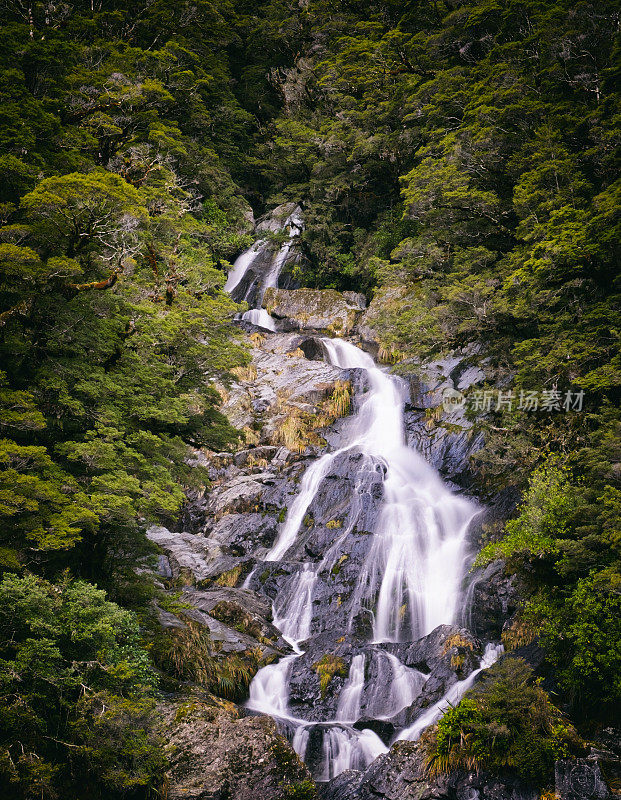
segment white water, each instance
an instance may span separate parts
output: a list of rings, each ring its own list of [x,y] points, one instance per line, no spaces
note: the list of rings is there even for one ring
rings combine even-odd
[[[348,418],[340,447],[316,460],[308,467],[266,561],[282,561],[295,544],[309,508],[338,456],[348,452],[362,454],[362,464],[381,464],[384,474],[382,507],[369,552],[354,588],[350,623],[361,608],[374,608],[373,642],[415,641],[439,625],[455,621],[465,564],[465,533],[476,510],[470,502],[452,494],[420,454],[406,446],[404,419],[405,382],[379,368],[368,354],[344,340],[323,338],[327,361],[338,368],[363,370],[367,386],[355,416]],[[351,534],[355,520],[345,526],[319,564],[304,563],[294,570],[273,605],[273,622],[292,646],[295,653],[258,671],[251,685],[248,708],[280,719],[292,734],[294,750],[304,758],[313,726],[321,727],[323,759],[316,778],[327,781],[347,769],[363,769],[387,748],[373,731],[353,729],[352,725],[363,717],[388,720],[412,703],[421,692],[427,676],[402,664],[396,656],[378,647],[373,651],[374,679],[367,680],[365,654],[353,655],[332,722],[308,721],[295,716],[289,706],[289,680],[295,660],[303,654],[303,644],[311,635],[313,624],[313,598],[321,570],[330,569],[341,540]],[[241,318],[268,331],[276,331],[274,319],[261,306],[265,289],[277,286],[281,270],[290,257],[293,240],[303,225],[296,210],[281,226],[289,229],[289,238],[271,260],[267,269],[256,270],[245,297],[255,296],[256,307],[242,313]],[[452,704],[458,703],[480,672],[496,661],[502,648],[488,646],[478,669],[454,687],[397,738],[414,740]],[[267,239],[259,240],[237,259],[224,288],[234,292],[258,258],[266,263],[270,246]]]
[[[336,719],[341,721],[354,723],[359,719],[361,710],[361,700],[364,687],[365,669],[365,658],[364,654],[358,654],[352,658],[347,682],[343,688],[340,695],[336,715]]]
[[[276,331],[275,322],[269,313],[264,309],[251,309],[241,314],[241,319],[249,322],[257,326],[274,332]]]
[[[224,288],[226,292],[231,293],[241,281],[249,268],[263,248],[266,246],[267,242],[264,240],[257,240],[252,247],[240,255],[233,264],[233,268],[228,275]]]
[[[369,384],[367,396],[350,428],[351,440],[340,451],[356,448],[368,456],[382,461],[386,467],[383,509],[371,549],[357,588],[359,599],[377,597],[377,609],[374,625],[374,640],[378,642],[413,640],[425,635],[439,625],[454,622],[466,558],[465,537],[467,526],[477,510],[470,502],[451,493],[443,484],[436,473],[416,451],[406,446],[403,413],[405,387],[402,381],[378,368],[369,355],[348,342],[336,339],[323,341],[331,363],[342,368],[361,368],[365,370]]]
[[[428,709],[408,728],[403,730],[398,736],[398,740],[408,740],[413,741],[418,739],[425,728],[434,723],[451,707],[458,704],[466,692],[470,689],[479,673],[493,665],[504,651],[503,645],[487,644],[478,669],[473,671],[467,678],[453,685],[444,697]]]
[[[323,741],[323,770],[317,777],[317,781],[327,781],[348,769],[363,769],[381,754],[387,752],[387,749],[373,731],[366,729],[359,731],[347,728],[332,727],[326,730]]]
[[[369,700],[365,709],[365,716],[376,719],[389,719],[403,709],[409,706],[420,693],[428,676],[415,669],[406,667],[396,656],[385,651],[378,651],[376,656],[378,660],[378,673],[376,682],[368,687]],[[385,686],[389,687],[388,697],[385,697]]]
[[[476,509],[470,502],[451,493],[421,456],[406,446],[404,419],[405,383],[377,367],[370,356],[347,341],[324,338],[322,342],[329,363],[340,368],[364,370],[367,386],[356,414],[348,419],[340,447],[314,461],[307,469],[266,561],[282,561],[295,544],[308,509],[338,456],[348,451],[362,453],[365,463],[380,463],[384,472],[384,500],[372,544],[354,590],[353,614],[364,605],[377,607],[372,630],[374,643],[413,641],[455,620],[466,559],[465,534]],[[313,597],[319,573],[329,559],[329,552],[320,564],[300,564],[274,603],[274,622],[297,653],[259,671],[251,686],[248,708],[275,716],[294,725],[293,743],[297,753],[304,757],[312,725],[320,725],[323,732],[323,763],[316,778],[327,781],[345,769],[362,769],[387,748],[372,730],[358,731],[350,726],[364,715],[377,719],[389,719],[412,703],[422,690],[427,676],[402,664],[395,655],[378,649],[375,681],[371,685],[365,681],[365,655],[357,654],[351,660],[348,677],[340,694],[334,720],[326,723],[297,719],[289,712],[289,676],[294,659],[302,654],[301,643],[311,635],[313,619]],[[416,738],[471,686],[480,670],[492,664],[499,651],[488,648],[478,670],[450,690],[444,698],[422,714],[399,738]]]

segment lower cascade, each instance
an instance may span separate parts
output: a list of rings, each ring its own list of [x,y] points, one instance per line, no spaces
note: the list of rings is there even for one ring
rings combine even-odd
[[[478,667],[410,721],[404,713],[422,692],[430,675],[403,662],[407,648],[439,627],[454,623],[459,610],[468,558],[466,539],[467,527],[478,509],[472,502],[452,492],[416,450],[406,446],[404,419],[406,383],[377,366],[370,355],[346,340],[325,338],[320,339],[326,361],[357,382],[355,413],[343,421],[336,446],[307,466],[271,549],[245,583],[252,586],[259,570],[283,568],[289,576],[273,598],[273,621],[295,653],[259,670],[251,685],[247,709],[275,717],[291,740],[295,751],[309,764],[317,780],[328,781],[346,769],[364,769],[396,739],[414,740],[470,688],[479,672],[494,663],[503,647],[488,645]],[[291,709],[291,687],[297,660],[306,658],[308,646],[330,641],[330,620],[319,619],[313,606],[322,577],[340,570],[344,541],[365,539],[366,552],[352,584],[346,619],[346,635],[336,640],[351,639],[356,648],[346,673],[338,658],[327,655],[309,667],[319,673],[339,669],[344,681],[335,706],[322,719],[309,719]],[[318,556],[306,557],[299,540],[314,503],[343,463],[358,490],[353,505],[362,510],[338,521],[333,541]],[[371,529],[362,533],[357,527],[369,493],[368,475],[373,474],[375,491],[380,487],[381,501]],[[377,731],[384,720],[392,733],[381,738]]]

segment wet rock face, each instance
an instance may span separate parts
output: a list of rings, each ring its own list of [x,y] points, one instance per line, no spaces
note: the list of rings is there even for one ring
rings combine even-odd
[[[163,733],[167,742],[165,750],[169,760],[167,800],[268,800],[285,800],[295,795],[296,787],[310,781],[310,774],[284,737],[278,733],[275,723],[267,717],[252,717],[240,718],[230,703],[215,704],[191,697],[185,702],[165,703],[160,706],[163,722]]]
[[[298,322],[310,332],[251,333],[254,359],[231,386],[222,387],[223,409],[247,437],[243,449],[235,453],[207,454],[210,489],[194,500],[190,531],[175,534],[160,528],[151,535],[164,548],[159,575],[168,584],[189,581],[182,598],[192,606],[187,616],[205,625],[224,653],[239,653],[259,646],[266,659],[292,652],[273,625],[271,605],[275,619],[300,589],[301,563],[318,571],[312,590],[312,615],[307,640],[299,644],[304,654],[290,661],[287,683],[290,693],[287,714],[315,724],[306,727],[305,759],[324,781],[323,765],[332,732],[340,725],[350,736],[370,728],[388,747],[398,731],[408,726],[480,666],[481,640],[460,626],[441,626],[416,642],[372,644],[378,572],[383,568],[372,549],[384,497],[386,465],[381,458],[362,454],[358,445],[333,457],[282,561],[267,561],[299,490],[306,470],[318,456],[343,446],[351,420],[346,416],[320,431],[320,438],[297,446],[279,438],[283,423],[292,414],[315,414],[336,381],[349,380],[354,388],[353,409],[361,403],[371,383],[364,369],[340,370],[325,363],[324,318],[318,314]],[[407,397],[407,437],[447,476],[467,486],[467,455],[479,446],[465,419],[449,412],[447,425],[429,425],[428,411],[441,403],[441,388],[473,386],[481,379],[466,354],[434,364],[419,380],[419,365],[408,366],[402,386]],[[420,769],[421,758],[415,745],[399,743],[364,772],[348,772],[328,785],[331,800],[425,797],[491,800],[532,800],[501,781],[473,782],[469,776],[429,782]],[[474,626],[481,637],[499,639],[502,614],[511,612],[513,599],[496,573],[489,573],[472,589]],[[362,659],[363,679],[355,713],[348,715],[340,704]],[[337,298],[346,320],[360,318],[365,299],[345,293]],[[250,784],[256,798],[281,797],[251,772]],[[238,786],[233,780],[222,797],[237,797]],[[277,291],[284,307],[296,293]],[[308,303],[296,302],[297,313],[309,315]],[[300,730],[295,725],[289,732],[291,740]],[[328,682],[322,680],[328,667],[331,672]],[[175,619],[162,620],[174,628]],[[291,723],[279,723],[282,732]]]
[[[470,456],[483,446],[483,436],[475,432],[472,421],[466,418],[465,406],[443,407],[444,391],[451,390],[465,392],[472,390],[485,379],[485,374],[479,365],[480,354],[468,351],[456,353],[434,362],[411,362],[400,365],[399,372],[408,383],[410,397],[406,417],[406,430],[409,444],[417,449],[445,478],[465,487],[472,483],[469,462]]]
[[[303,719],[325,721],[335,719],[344,686],[348,678],[353,659],[363,655],[364,683],[360,697],[355,728],[374,730],[388,745],[397,727],[406,727],[426,708],[441,699],[454,684],[464,679],[478,668],[482,650],[481,643],[466,630],[455,626],[445,625],[414,643],[391,643],[373,644],[357,638],[345,629],[334,628],[314,636],[304,644],[305,652],[292,663],[290,678],[290,707],[293,715]],[[338,667],[322,692],[318,666],[326,656]]]
[[[499,640],[504,626],[516,613],[523,593],[517,576],[507,574],[503,561],[496,561],[484,568],[478,568],[471,573],[462,616],[462,623],[483,640]],[[512,486],[497,495],[492,502],[480,511],[471,521],[468,532],[469,548],[473,557],[489,539],[500,535],[507,519],[513,514],[519,502],[520,495]]]
[[[334,290],[301,289],[291,290],[269,288],[265,293],[263,303],[273,317],[281,321],[280,326],[282,330],[324,330],[335,335],[345,335],[350,334],[365,305],[364,296],[351,292],[340,293]]]
[[[508,575],[505,570],[504,562],[498,561],[489,565],[483,570],[479,570],[475,575],[469,593],[469,604],[466,612],[469,627],[480,637],[485,640],[499,640],[505,623],[515,614],[519,606],[521,596],[518,581],[515,575]]]
[[[255,229],[258,239],[255,246],[254,257],[251,265],[237,285],[231,291],[231,295],[236,302],[247,301],[251,308],[259,307],[265,284],[276,265],[276,260],[280,258],[283,262],[279,264],[281,285],[292,285],[291,271],[300,258],[300,253],[296,237],[303,228],[302,211],[296,203],[286,203],[277,207],[257,222]],[[292,240],[285,253],[281,252],[281,248],[273,242],[269,235],[281,233],[288,230]]]

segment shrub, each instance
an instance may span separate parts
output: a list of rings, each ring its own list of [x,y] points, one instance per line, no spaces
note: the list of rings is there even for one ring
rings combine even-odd
[[[550,701],[547,694],[533,677],[532,670],[521,659],[505,658],[489,670],[480,686],[468,693],[458,706],[450,708],[439,721],[436,729],[422,739],[427,752],[426,766],[429,772],[435,774],[461,769],[472,771],[513,772],[533,785],[545,786],[553,779],[554,759],[566,757],[579,749],[580,742],[573,729]]]
[[[563,538],[569,528],[575,508],[574,491],[570,483],[567,469],[560,464],[557,458],[551,456],[547,462],[532,474],[528,490],[517,518],[506,523],[504,539],[489,543],[481,550],[473,566],[484,566],[499,558],[510,559],[520,558],[527,559],[556,554],[558,548],[557,541]]]
[[[220,654],[207,629],[199,623],[188,618],[184,618],[185,627],[169,629],[162,632],[156,640],[153,650],[153,655],[158,666],[177,680],[196,683],[205,687],[214,694],[225,699],[240,702],[246,699],[249,685],[260,666],[261,654],[259,650],[251,650],[238,654]]]
[[[157,679],[141,640],[136,615],[107,600],[105,593],[88,583],[65,578],[57,585],[31,575],[20,577],[10,574],[0,584],[0,680],[5,700],[0,711],[0,795],[4,797],[100,797],[103,790],[110,799],[139,790],[146,792],[159,786],[164,768],[161,743],[155,733],[153,691]]]

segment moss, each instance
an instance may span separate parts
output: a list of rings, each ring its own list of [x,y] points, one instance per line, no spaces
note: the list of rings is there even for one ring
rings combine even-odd
[[[347,677],[347,669],[345,663],[342,658],[332,654],[325,654],[321,659],[313,664],[312,667],[319,676],[320,690],[323,699],[331,682],[335,676]]]
[[[263,571],[259,577],[259,582],[263,585],[267,580],[270,576],[271,572],[269,568],[268,568]]]
[[[238,565],[223,573],[213,582],[215,586],[228,587],[235,587],[239,579],[242,572],[242,565]]]
[[[342,520],[338,519],[334,519],[329,521],[326,525],[327,528],[332,530],[333,529],[338,529],[342,527]]]
[[[214,618],[223,623],[232,627],[242,633],[258,639],[262,636],[261,624],[236,603],[224,600],[222,600],[214,606],[210,613]]]
[[[330,571],[332,576],[337,576],[340,572],[343,564],[349,558],[348,554],[343,554],[339,559],[334,565]]]
[[[187,702],[189,703],[184,703],[179,706],[175,714],[173,721],[174,724],[177,724],[181,722],[188,716],[193,713],[196,708],[196,703],[192,702]]]
[[[317,796],[316,787],[313,781],[309,780],[306,780],[293,784],[282,785],[285,797],[291,800],[314,800]]]
[[[270,748],[270,753],[280,770],[286,775],[296,775],[299,771],[301,766],[301,762],[299,757],[282,736],[277,736]]]
[[[284,522],[286,517],[287,509],[286,507],[282,507],[279,512],[277,519],[278,523],[282,523]]]

